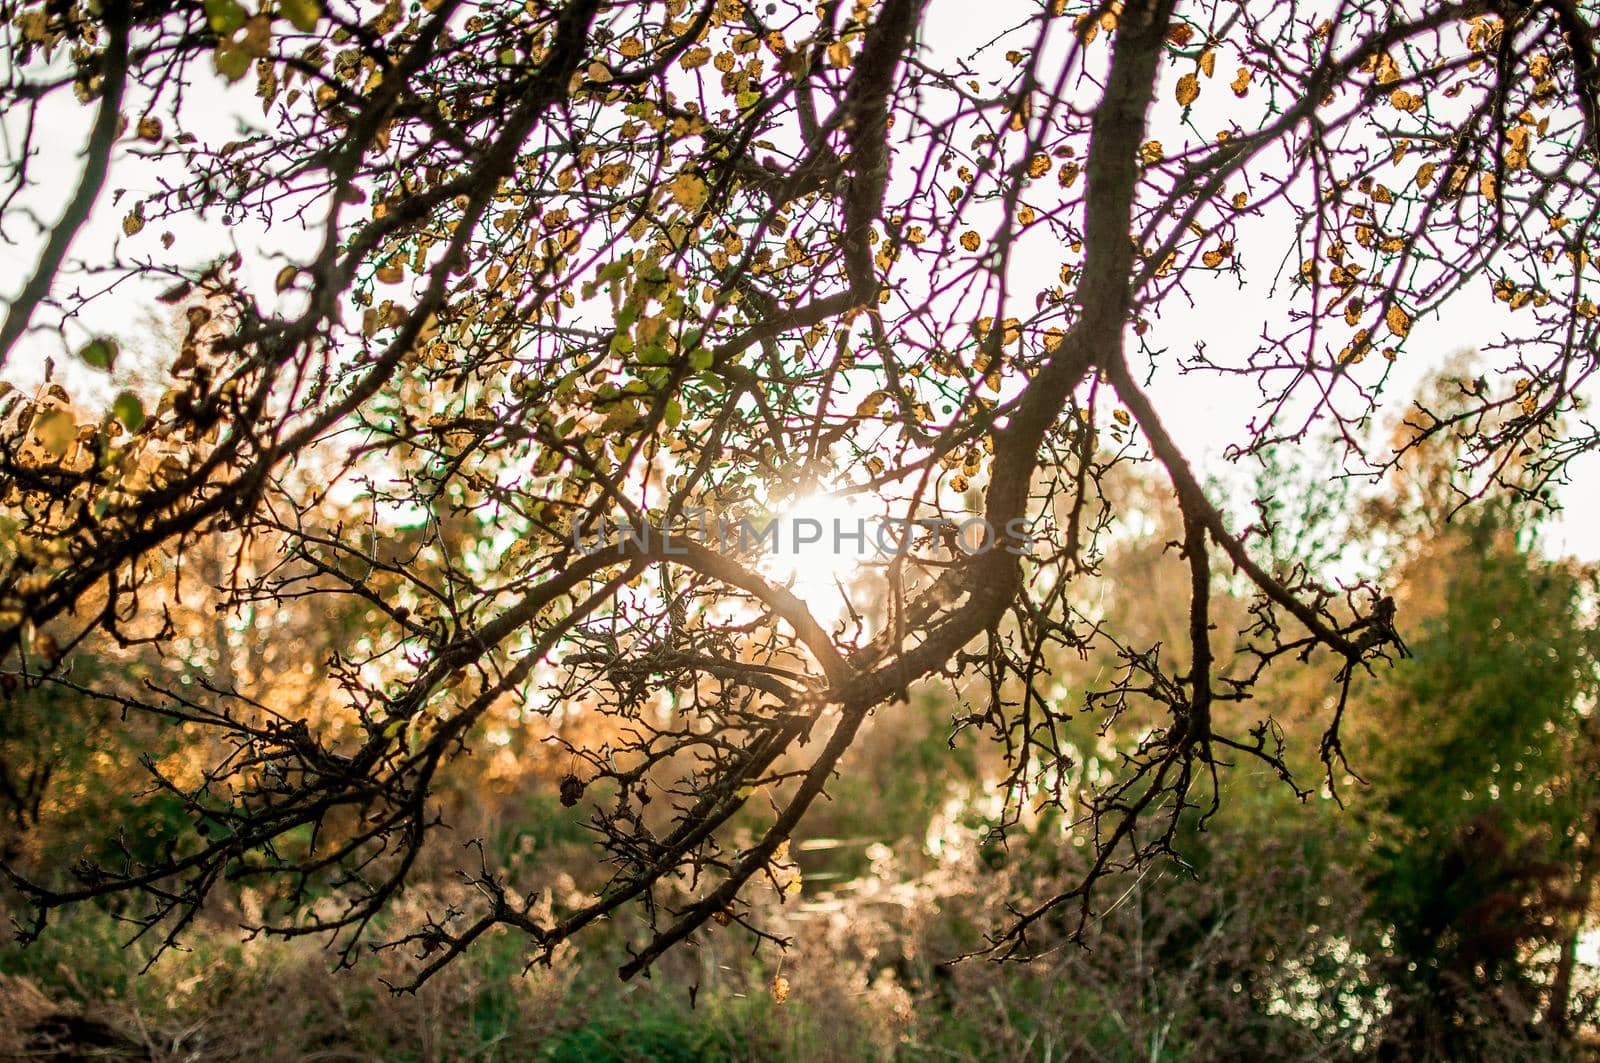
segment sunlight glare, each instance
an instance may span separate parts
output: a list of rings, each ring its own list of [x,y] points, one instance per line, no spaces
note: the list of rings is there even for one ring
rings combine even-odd
[[[830,628],[847,614],[847,604],[839,588],[854,591],[863,565],[877,554],[874,514],[863,498],[819,491],[803,496],[776,514],[779,530],[778,549],[765,555],[760,568],[770,577],[786,585],[809,606],[819,623]]]

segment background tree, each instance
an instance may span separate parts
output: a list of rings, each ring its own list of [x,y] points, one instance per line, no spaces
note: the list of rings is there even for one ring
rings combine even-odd
[[[1385,1047],[1403,1055],[1496,1054],[1480,1038],[1518,1027],[1559,1034],[1571,1026],[1571,950],[1591,901],[1587,879],[1597,794],[1588,767],[1594,757],[1592,712],[1597,683],[1597,635],[1592,616],[1595,586],[1593,568],[1539,556],[1539,523],[1500,499],[1463,504],[1457,474],[1460,439],[1446,436],[1412,452],[1377,510],[1397,544],[1397,601],[1413,620],[1407,642],[1414,659],[1372,688],[1360,710],[1361,762],[1375,781],[1360,810],[1369,827],[1369,916],[1385,940],[1371,951],[1389,955],[1396,1002]],[[1459,402],[1450,379],[1436,384],[1430,406],[1441,410]],[[1401,427],[1402,436],[1420,430],[1416,423]]]

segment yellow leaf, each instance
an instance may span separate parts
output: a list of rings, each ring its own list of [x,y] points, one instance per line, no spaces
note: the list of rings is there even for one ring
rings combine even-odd
[[[1199,77],[1192,72],[1180,77],[1176,87],[1175,98],[1179,104],[1186,107],[1191,105],[1197,100],[1200,93]]]
[[[1008,127],[1011,132],[1020,132],[1024,131],[1032,112],[1031,98],[1024,98],[1020,106],[1012,112]]]
[[[1436,169],[1436,164],[1430,162],[1422,165],[1417,172],[1415,179],[1415,184],[1419,189],[1427,187],[1431,181]]]
[[[1141,160],[1149,166],[1160,162],[1164,156],[1164,148],[1159,140],[1151,140],[1142,145],[1140,149]]]
[[[680,173],[668,184],[667,189],[673,200],[685,209],[691,211],[697,211],[704,205],[710,193],[705,182],[698,175],[690,173]]]
[[[981,245],[981,239],[978,233],[972,230],[969,230],[960,236],[960,242],[963,248],[970,252],[976,252]]]
[[[30,429],[34,441],[54,460],[61,460],[72,447],[76,436],[77,426],[73,417],[68,411],[59,407],[53,407],[38,415],[31,424]]]
[[[830,65],[839,69],[848,68],[851,64],[851,55],[848,45],[842,41],[836,41],[828,46],[827,55]]]
[[[781,975],[777,975],[772,980],[770,990],[775,1003],[784,1004],[789,997],[791,986],[789,979]]]
[[[57,639],[48,633],[38,632],[33,639],[33,651],[35,655],[45,661],[54,661],[59,654],[59,644]]]
[[[162,136],[162,124],[159,119],[153,116],[147,116],[140,119],[137,124],[137,134],[139,138],[146,141],[155,142],[160,140]]]
[[[712,57],[712,52],[709,47],[699,46],[688,50],[679,58],[679,65],[686,70],[694,69],[704,66]]]
[[[1202,54],[1199,61],[1200,68],[1207,78],[1213,77],[1215,71],[1216,57],[1216,50],[1207,48]]]
[[[137,206],[123,218],[122,227],[125,234],[129,236],[133,236],[140,232],[145,226],[145,221],[142,210],[142,206]]]
[[[1411,323],[1411,318],[1405,311],[1398,306],[1391,306],[1385,316],[1386,323],[1393,334],[1399,337],[1403,338],[1408,334]]]
[[[1391,93],[1389,101],[1392,106],[1399,110],[1409,113],[1414,113],[1423,106],[1424,100],[1421,96],[1402,89],[1396,89]]]
[[[1225,257],[1224,253],[1219,249],[1214,248],[1204,253],[1202,260],[1205,266],[1211,268],[1215,268],[1221,265]]]
[[[274,290],[280,293],[291,287],[298,271],[295,266],[289,265],[282,267],[275,278]]]
[[[1051,167],[1049,156],[1041,153],[1033,156],[1030,160],[1028,168],[1028,175],[1032,178],[1039,178],[1048,173]]]
[[[1252,78],[1252,71],[1247,67],[1242,66],[1238,68],[1236,76],[1230,87],[1236,96],[1243,98],[1247,95]]]
[[[404,266],[393,261],[377,268],[376,277],[380,283],[389,284],[399,284],[404,278]]]

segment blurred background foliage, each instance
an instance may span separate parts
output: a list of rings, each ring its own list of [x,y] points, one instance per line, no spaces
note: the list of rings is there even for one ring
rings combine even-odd
[[[1545,552],[1537,522],[1496,498],[1469,500],[1453,491],[1449,443],[1416,452],[1382,485],[1347,482],[1266,461],[1259,475],[1254,529],[1267,556],[1387,573],[1409,657],[1354,688],[1334,790],[1318,786],[1317,738],[1339,692],[1322,667],[1285,668],[1248,700],[1218,705],[1270,742],[1287,735],[1306,800],[1256,765],[1224,774],[1222,811],[1180,833],[1177,859],[1122,877],[1101,893],[1086,941],[1067,941],[1068,918],[1038,931],[1046,956],[1026,965],[952,960],[983,945],[1005,901],[1022,906],[1083,874],[1089,839],[1060,812],[1001,801],[1002,751],[969,738],[951,691],[928,684],[876,715],[788,852],[799,878],[773,876],[750,901],[793,941],[787,952],[721,925],[663,959],[650,979],[621,983],[614,973],[643,931],[622,918],[545,966],[528,966],[525,940],[494,934],[412,996],[387,991],[427,956],[420,947],[372,954],[353,972],[331,973],[333,956],[317,938],[247,939],[237,929],[275,899],[244,874],[187,928],[184,951],[160,956],[107,906],[63,915],[38,944],[0,950],[0,1054],[44,1058],[262,1059],[508,1060],[1577,1058],[1592,1050],[1596,1016],[1594,894],[1600,809],[1595,570]],[[0,711],[0,838],[10,861],[41,869],[158,850],[199,829],[180,801],[133,800],[158,772],[174,780],[198,762],[186,724],[119,715],[114,705],[75,696],[71,683],[108,689],[231,687],[237,675],[268,676],[276,710],[337,729],[325,691],[370,619],[363,611],[216,615],[201,589],[221,576],[207,557],[187,556],[196,576],[164,603],[170,637],[139,646],[70,646],[69,683],[28,688],[6,679]],[[467,889],[462,853],[549,899],[603,890],[586,824],[605,793],[563,794],[570,763],[558,743],[600,723],[580,712],[536,714],[508,704],[440,789],[442,830],[393,914],[398,923],[448,912]],[[1151,646],[1182,643],[1158,618],[1182,617],[1188,575],[1174,548],[1181,531],[1154,518],[1118,530],[1088,602]],[[1155,723],[1133,707],[1112,718],[1085,703],[1059,738],[1065,756],[1038,767],[1030,785],[1085,793],[1120,770],[1115,750]],[[1091,648],[1050,663],[1058,699],[1071,705],[1118,663],[1114,651]],[[1219,571],[1218,634],[1241,628],[1248,601]],[[1126,474],[1112,485],[1138,514],[1161,487]],[[745,811],[751,833],[763,828],[759,799]],[[1023,817],[1000,843],[996,817]],[[494,529],[459,527],[464,544]]]

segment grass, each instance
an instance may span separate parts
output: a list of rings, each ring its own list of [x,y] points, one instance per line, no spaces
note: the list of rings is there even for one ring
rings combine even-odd
[[[308,939],[241,941],[241,931],[218,922],[189,934],[184,951],[167,953],[141,976],[152,947],[143,941],[128,944],[129,929],[104,911],[78,910],[63,918],[34,946],[0,948],[0,973],[27,980],[58,1008],[109,1025],[157,1060],[384,1060],[399,1063],[465,1059],[491,1061],[708,1061],[870,1058],[880,1054],[863,1023],[840,1020],[836,999],[810,1001],[803,991],[781,1006],[770,996],[770,973],[756,961],[714,971],[714,983],[690,1001],[686,987],[703,974],[684,967],[646,982],[620,983],[614,973],[621,956],[619,940],[586,955],[581,966],[570,953],[549,966],[527,969],[522,940],[513,934],[492,935],[414,994],[393,995],[378,978],[402,978],[411,960],[398,956],[373,956],[352,971],[333,973],[334,955]]]

